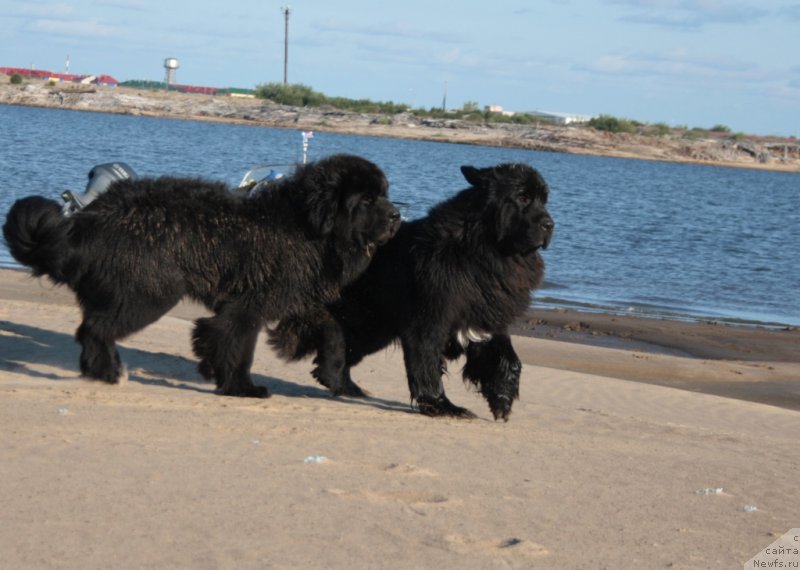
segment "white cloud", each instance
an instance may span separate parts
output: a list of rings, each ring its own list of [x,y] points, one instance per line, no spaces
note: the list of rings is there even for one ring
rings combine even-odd
[[[360,36],[382,37],[392,39],[424,40],[448,43],[460,41],[460,36],[448,32],[423,30],[403,22],[397,21],[384,22],[369,26],[333,20],[322,21],[312,24],[312,28],[321,33],[337,33]]]
[[[113,37],[118,35],[119,31],[116,27],[94,20],[84,20],[86,21],[75,20],[37,19],[29,22],[28,29],[35,32],[74,37],[105,38]]]
[[[74,15],[76,11],[73,5],[65,3],[39,3],[25,2],[23,3],[15,3],[12,9],[13,14],[17,17],[66,17]]]
[[[143,0],[98,0],[92,3],[93,5],[106,7],[117,8],[132,10],[145,10],[145,4]]]
[[[779,16],[788,18],[791,21],[800,21],[800,4],[791,4],[783,7],[778,12]]]
[[[588,70],[606,73],[629,73],[637,71],[638,65],[633,61],[623,56],[617,55],[603,55],[588,66]]]
[[[607,3],[628,6],[633,9],[633,13],[622,17],[622,21],[674,28],[696,29],[715,24],[750,24],[768,15],[769,11],[757,5],[739,2],[723,2],[719,0],[606,0]]]
[[[684,48],[678,48],[671,51],[659,53],[606,54],[599,57],[587,65],[574,66],[577,70],[603,74],[676,77],[683,79],[692,78],[706,80],[711,79],[716,80],[769,81],[777,77],[753,63],[728,57],[724,59],[697,55]]]

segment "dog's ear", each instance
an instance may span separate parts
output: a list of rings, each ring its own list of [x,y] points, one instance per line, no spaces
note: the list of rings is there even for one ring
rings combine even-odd
[[[318,236],[323,237],[328,235],[333,231],[337,210],[337,190],[333,187],[328,187],[312,194],[308,199],[309,222],[313,230]]]
[[[515,217],[517,213],[516,209],[511,203],[503,203],[498,207],[494,213],[494,224],[495,236],[498,244],[503,242],[511,231],[513,227]]]
[[[472,166],[465,165],[461,167],[461,171],[466,180],[473,186],[481,186],[485,178],[486,169],[478,169]]]
[[[310,228],[317,237],[324,237],[331,233],[334,227],[338,208],[339,194],[342,183],[342,177],[340,172],[332,163],[333,159],[329,158],[302,166],[298,177],[306,193],[304,199]]]

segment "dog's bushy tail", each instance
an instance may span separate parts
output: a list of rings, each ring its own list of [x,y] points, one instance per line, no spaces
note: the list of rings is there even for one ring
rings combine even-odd
[[[298,361],[318,351],[321,340],[321,333],[317,324],[301,316],[291,316],[283,319],[273,328],[268,329],[268,342],[280,358],[286,361]]]
[[[37,196],[31,196],[16,201],[10,210],[3,228],[3,235],[11,255],[20,263],[31,268],[35,276],[47,275],[57,282],[62,282],[66,280],[63,270],[68,254],[67,238],[71,222],[62,214],[61,207],[56,201]]]

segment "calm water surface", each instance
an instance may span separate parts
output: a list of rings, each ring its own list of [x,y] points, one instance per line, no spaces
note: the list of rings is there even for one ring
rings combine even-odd
[[[550,209],[556,221],[556,235],[544,256],[547,263],[546,285],[536,293],[536,303],[680,318],[727,319],[800,325],[800,174],[779,173],[595,157],[347,135],[316,132],[310,147],[311,159],[341,152],[358,154],[376,162],[389,176],[391,197],[403,203],[407,218],[423,216],[430,206],[466,186],[458,168],[462,165],[489,166],[503,162],[525,162],[539,169],[551,187]],[[117,160],[128,162],[139,175],[200,175],[237,184],[246,170],[257,164],[299,161],[302,155],[300,131],[0,105],[0,220],[15,199],[32,193],[57,198],[63,190],[83,191],[88,170],[95,164]],[[0,266],[18,267],[4,246],[0,244]]]

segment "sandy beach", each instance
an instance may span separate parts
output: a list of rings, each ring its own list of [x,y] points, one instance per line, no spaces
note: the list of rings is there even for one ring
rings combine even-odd
[[[189,343],[192,320],[204,310],[184,303],[155,324],[120,343],[130,379],[117,387],[80,379],[77,346],[72,338],[81,316],[70,292],[18,271],[0,270],[0,568],[21,568],[738,568],[793,527],[799,527],[800,331],[535,310],[515,327],[514,344],[524,363],[520,398],[508,423],[495,423],[483,399],[461,383],[458,364],[445,382],[450,399],[479,414],[474,421],[438,420],[421,416],[410,408],[401,351],[395,348],[374,355],[354,370],[354,378],[374,395],[366,400],[333,398],[310,378],[311,363],[283,364],[261,339],[253,368],[255,383],[267,385],[274,396],[265,400],[219,397],[197,372]]]

